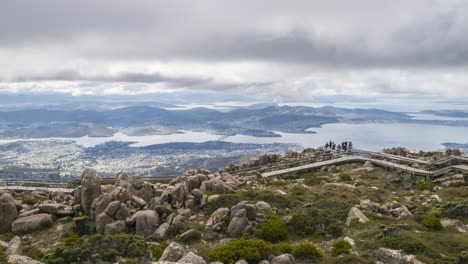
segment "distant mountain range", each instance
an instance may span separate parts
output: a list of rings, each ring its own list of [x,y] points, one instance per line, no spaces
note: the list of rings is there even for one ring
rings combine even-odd
[[[33,138],[52,137],[105,136],[111,135],[115,132],[130,128],[137,129],[141,136],[142,130],[146,134],[159,134],[161,130],[166,131],[189,130],[196,131],[206,131],[224,135],[241,134],[259,136],[278,136],[274,131],[297,133],[314,133],[305,130],[312,127],[317,127],[324,124],[342,122],[395,122],[408,120],[412,117],[405,114],[375,109],[350,109],[331,107],[322,107],[318,108],[299,106],[255,105],[249,107],[236,108],[228,111],[222,111],[205,108],[196,108],[184,110],[169,110],[158,107],[148,106],[132,106],[113,109],[79,109],[75,110],[51,109],[26,109],[7,111],[0,111],[0,138],[20,138],[29,137]]]

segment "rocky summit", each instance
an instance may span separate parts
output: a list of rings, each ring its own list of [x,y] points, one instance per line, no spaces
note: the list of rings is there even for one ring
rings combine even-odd
[[[129,176],[124,172],[118,173],[113,180],[102,180],[94,169],[85,169],[79,182],[67,184],[73,191],[62,190],[51,186],[12,190],[0,189],[0,263],[201,263],[293,264],[301,263],[468,263],[468,173],[464,170],[468,162],[455,151],[448,153],[412,153],[404,149],[387,150],[382,153],[367,153],[356,158],[324,149],[307,149],[302,152],[293,152],[282,155],[265,155],[248,160],[241,164],[233,164],[216,173],[201,169],[188,171],[169,181]]]

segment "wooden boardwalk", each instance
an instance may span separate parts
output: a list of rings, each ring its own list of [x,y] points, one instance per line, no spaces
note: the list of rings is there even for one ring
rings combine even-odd
[[[391,169],[396,170],[400,170],[411,174],[417,176],[421,176],[428,177],[431,179],[443,175],[447,173],[455,170],[464,171],[468,171],[468,165],[459,165],[447,167],[439,170],[434,171],[430,171],[411,167],[405,164],[400,164],[393,162],[369,158],[365,157],[353,156],[345,156],[340,158],[319,162],[309,164],[301,166],[273,171],[263,173],[262,176],[267,178],[270,177],[275,177],[283,175],[288,174],[311,170],[319,169],[325,166],[339,165],[342,164],[360,162],[365,162],[369,161],[374,165]]]

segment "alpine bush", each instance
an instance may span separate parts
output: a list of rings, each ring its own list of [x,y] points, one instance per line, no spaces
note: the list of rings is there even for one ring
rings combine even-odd
[[[264,239],[271,242],[276,242],[281,241],[286,239],[288,235],[288,227],[284,220],[276,216],[270,215],[266,218],[270,220],[269,221],[258,224],[257,228],[260,230],[260,236]]]
[[[222,246],[215,248],[208,253],[208,257],[209,257],[211,261],[218,261],[222,262],[226,264],[232,264],[242,259],[246,261],[250,264],[255,264],[262,260],[266,259],[273,251],[271,246],[269,243],[262,240],[246,239],[238,239],[230,242]]]
[[[296,258],[302,260],[313,260],[318,259],[323,257],[323,254],[312,244],[313,243],[303,242],[294,247],[292,251],[292,255]]]
[[[352,245],[348,242],[344,240],[339,240],[335,242],[334,241],[333,247],[331,253],[333,256],[337,256],[343,254],[348,254],[350,251],[352,247]]]

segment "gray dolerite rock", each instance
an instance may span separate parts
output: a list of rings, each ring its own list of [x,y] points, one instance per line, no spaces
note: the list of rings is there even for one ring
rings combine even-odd
[[[219,208],[214,212],[213,212],[206,224],[205,228],[210,229],[216,229],[217,224],[220,223],[222,218],[229,215],[229,209],[227,208]]]
[[[21,255],[23,252],[23,248],[21,238],[18,236],[13,237],[8,244],[6,254],[9,255]]]
[[[369,222],[369,219],[363,214],[361,210],[360,210],[356,207],[352,207],[350,211],[347,218],[346,225],[346,226],[350,226],[349,225],[353,219],[358,219],[360,223],[365,223]]]
[[[256,210],[261,213],[265,215],[272,214],[273,212],[271,206],[267,203],[263,201],[258,201],[255,205]]]
[[[235,263],[236,264],[248,264],[248,262],[244,260],[240,260]]]
[[[271,264],[295,264],[295,260],[293,256],[289,254],[282,254],[272,259]]]
[[[109,224],[114,222],[116,220],[105,213],[100,213],[96,218],[96,232],[101,235],[104,234],[106,226]]]
[[[171,242],[164,251],[159,260],[160,261],[171,261],[176,262],[183,258],[185,254],[185,251],[181,245],[175,242]]]
[[[11,226],[13,232],[16,233],[27,233],[35,231],[40,229],[49,227],[53,225],[53,221],[50,215],[48,214],[36,214],[38,215],[34,215],[26,217],[20,218],[14,221]]]
[[[74,212],[72,207],[67,205],[56,203],[43,203],[45,204],[40,204],[39,207],[40,212],[44,213],[51,214],[58,216],[73,216]]]
[[[121,187],[126,188],[130,187],[130,178],[126,173],[122,172],[121,172],[117,174],[116,179],[114,186],[117,187]]]
[[[104,213],[117,220],[124,220],[131,216],[131,214],[126,204],[122,203],[119,201],[114,201],[109,204],[104,211]]]
[[[163,240],[167,239],[169,229],[170,225],[171,224],[166,223],[162,223],[156,230],[154,233],[154,234],[158,239],[162,239]]]
[[[111,235],[121,233],[128,233],[128,229],[126,225],[125,221],[119,220],[117,221],[116,221],[106,225],[104,231],[104,235]]]
[[[85,213],[89,215],[91,210],[92,205],[94,200],[99,197],[102,193],[101,186],[101,179],[97,176],[97,172],[93,169],[85,169],[81,178],[81,204],[83,209]]]
[[[8,258],[8,262],[12,264],[44,264],[43,262],[39,262],[39,261],[33,259],[26,256],[18,255],[9,255]]]
[[[245,227],[246,226],[248,222],[247,213],[245,209],[239,209],[233,217],[229,224],[228,229],[228,234],[232,237],[236,237],[234,238],[240,237],[243,235]]]
[[[178,261],[178,263],[196,264],[206,264],[206,261],[201,257],[197,255],[192,252],[190,252],[183,257],[183,258]]]
[[[416,259],[415,255],[406,254],[401,250],[396,250],[385,248],[379,248],[375,253],[375,255],[376,259],[384,263],[393,264],[403,264],[408,263],[419,264],[423,264],[423,263]]]
[[[154,192],[153,185],[143,180],[143,178],[139,177],[131,177],[130,180],[130,184],[129,188],[128,188],[131,194],[136,196],[142,199],[146,202],[148,202],[153,198]]]
[[[241,209],[247,210],[246,211],[246,215],[249,221],[255,221],[256,219],[256,209],[254,205],[248,204],[244,201],[241,202],[240,202],[231,208],[231,211],[230,216],[232,217]]]
[[[73,205],[81,205],[81,186],[78,186],[78,187],[74,189],[73,194],[74,201],[73,199]]]
[[[146,239],[152,235],[158,227],[160,220],[158,215],[155,211],[151,210],[146,210],[142,211],[138,211],[128,219],[126,220],[127,224],[136,226],[135,233],[135,235]]]
[[[442,220],[441,223],[443,227],[447,227],[452,226],[456,228],[459,232],[467,233],[468,231],[468,227],[466,226],[459,220],[449,219],[445,219],[447,220]]]
[[[199,189],[204,193],[208,192],[212,192],[218,194],[229,194],[234,192],[234,190],[220,179],[219,178],[216,178],[209,180],[202,182],[202,183]]]
[[[0,233],[7,232],[11,231],[11,225],[13,221],[17,218],[18,214],[18,212],[16,206],[15,201],[12,195],[8,193],[3,193],[0,197]]]
[[[20,218],[24,217],[29,216],[40,213],[40,209],[38,208],[36,208],[34,209],[20,213],[18,216],[18,218]]]

